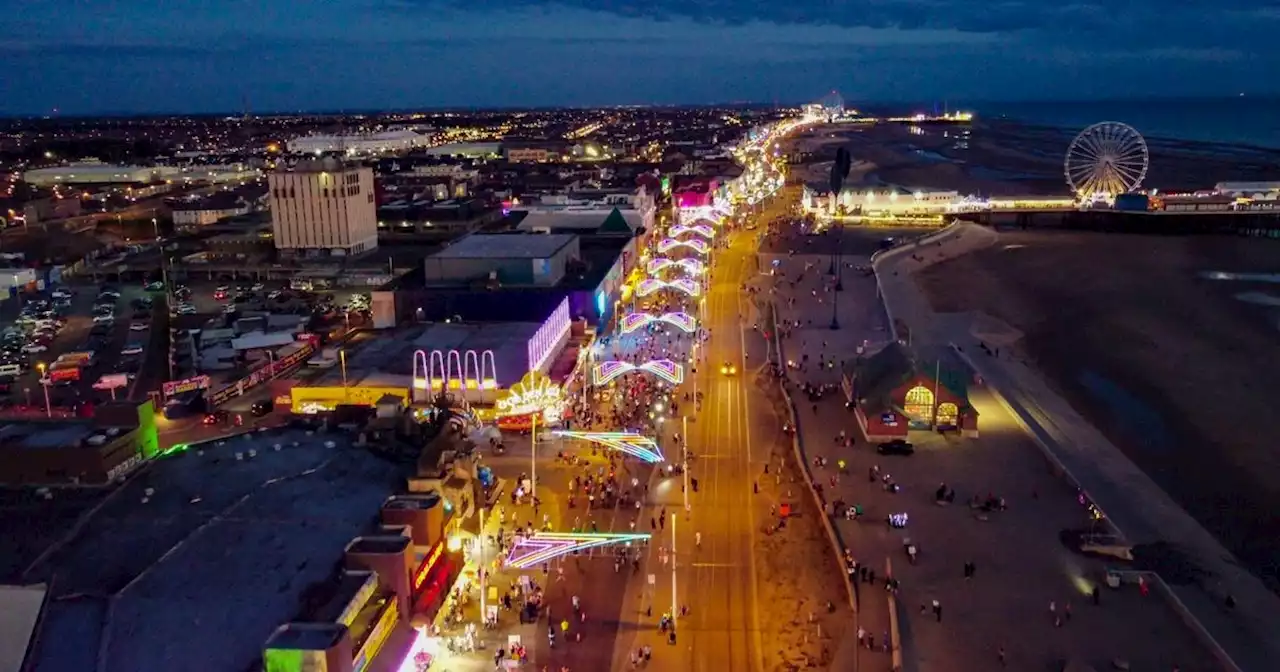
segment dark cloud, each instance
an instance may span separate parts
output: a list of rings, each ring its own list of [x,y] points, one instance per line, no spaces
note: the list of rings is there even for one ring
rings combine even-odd
[[[412,7],[451,8],[460,11],[500,12],[506,10],[570,8],[662,21],[691,21],[725,25],[741,25],[757,22],[848,27],[954,30],[966,32],[994,34],[1033,31],[1071,35],[1085,34],[1123,36],[1151,42],[1153,30],[1170,26],[1178,32],[1161,37],[1169,42],[1203,35],[1205,30],[1215,39],[1223,39],[1255,20],[1277,12],[1274,0],[1182,0],[1176,3],[1124,0],[1117,3],[1092,0],[1053,2],[1038,0],[649,0],[640,3],[627,0],[508,0],[484,3],[483,8],[465,0],[390,0],[389,7],[400,9]],[[1266,28],[1273,35],[1277,25]]]

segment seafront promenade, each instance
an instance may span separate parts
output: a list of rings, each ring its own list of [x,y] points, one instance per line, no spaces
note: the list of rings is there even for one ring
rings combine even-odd
[[[914,281],[911,274],[928,265],[998,243],[998,234],[984,227],[960,223],[919,250],[882,254],[874,264],[887,310],[898,323],[907,325],[917,350],[941,353],[947,351],[967,363],[984,381],[993,398],[1041,448],[1052,466],[1084,491],[1103,510],[1113,527],[1132,544],[1167,542],[1183,552],[1204,575],[1196,581],[1159,582],[1174,610],[1181,612],[1191,629],[1210,648],[1217,648],[1234,662],[1222,661],[1224,669],[1273,670],[1280,653],[1280,600],[1247,571],[1207,532],[1122,453],[1055,393],[1039,373],[1015,357],[983,355],[978,338],[972,335],[973,316],[964,314],[936,315]]]
[[[892,635],[890,605],[884,583],[888,565],[901,586],[895,606],[903,669],[913,671],[979,672],[998,668],[1002,652],[1008,669],[1038,669],[1068,658],[1104,668],[1116,659],[1129,661],[1135,669],[1214,669],[1213,660],[1187,634],[1179,618],[1159,600],[1141,598],[1135,590],[1106,593],[1101,607],[1092,607],[1080,586],[1099,578],[1104,564],[1073,554],[1059,543],[1057,531],[1085,524],[1085,511],[1076,502],[1074,489],[1049,474],[1039,453],[1006,411],[989,394],[977,390],[972,396],[987,428],[977,440],[945,437],[929,432],[911,433],[918,452],[911,457],[882,457],[864,439],[839,389],[810,397],[805,388],[839,384],[841,363],[856,359],[859,344],[872,354],[892,338],[875,279],[856,270],[872,262],[868,253],[844,256],[842,291],[834,292],[828,254],[761,255],[765,270],[755,284],[773,299],[781,323],[792,325],[781,342],[781,361],[790,362],[785,383],[795,404],[802,456],[828,504],[839,501],[862,508],[860,518],[834,517],[839,542],[868,573],[855,576],[859,605],[858,622],[867,644],[855,650],[859,670],[888,669],[893,662],[883,640]],[[963,500],[993,492],[1010,500],[1010,509],[992,517],[976,516],[966,505],[938,506],[933,491],[944,481]],[[1075,613],[1070,625],[1056,626],[1049,604]],[[877,467],[901,488],[892,492],[868,474]],[[907,561],[903,545],[908,538],[921,549],[917,563]],[[908,514],[906,528],[890,528],[885,519],[896,512]],[[907,252],[924,255],[936,253],[925,236],[925,243]],[[838,301],[839,329],[831,329],[832,301]],[[964,578],[967,562],[978,568],[971,579]],[[856,438],[851,447],[839,442],[841,434]],[[872,234],[851,230],[845,236]],[[937,599],[941,615],[931,609]]]

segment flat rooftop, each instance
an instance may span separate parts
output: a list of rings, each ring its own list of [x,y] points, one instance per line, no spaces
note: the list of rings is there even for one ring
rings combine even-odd
[[[13,421],[0,424],[0,446],[33,449],[61,448],[76,445],[96,434],[106,434],[110,429],[98,427],[90,420],[60,419],[56,421]],[[128,431],[128,428],[112,428],[120,432]]]
[[[272,635],[265,647],[287,650],[324,650],[337,643],[347,631],[346,626],[336,623],[300,622],[284,625]]]
[[[363,342],[354,352],[349,349],[347,357],[348,383],[352,385],[407,387],[411,386],[413,353],[418,349],[429,353],[434,350],[465,352],[473,349],[478,355],[487,350],[493,350],[497,381],[502,388],[519,381],[528,368],[527,344],[541,324],[530,322],[448,323],[436,322],[410,328]],[[341,370],[335,367],[326,372],[315,385],[341,385]]]
[[[575,236],[571,234],[511,234],[472,234],[461,239],[431,256],[438,259],[536,259],[549,258],[572,242]]]
[[[262,647],[279,625],[304,618],[305,599],[313,588],[331,583],[348,541],[373,529],[379,506],[403,485],[401,469],[353,445],[348,435],[286,428],[203,444],[151,463],[95,510],[76,536],[25,574],[27,581],[52,581],[53,592],[39,637],[30,653],[35,669],[188,670],[196,660],[202,670],[244,670],[259,667]]]

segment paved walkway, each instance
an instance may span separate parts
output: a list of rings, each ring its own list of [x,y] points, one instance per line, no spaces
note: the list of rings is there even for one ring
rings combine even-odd
[[[961,355],[986,380],[995,398],[1064,470],[1099,504],[1113,524],[1133,543],[1172,542],[1208,574],[1200,583],[1171,586],[1174,604],[1186,607],[1244,671],[1275,669],[1280,653],[1280,600],[1237,563],[1230,554],[1127,458],[1048,387],[1038,373],[1017,361],[980,355],[977,340],[969,334],[970,316],[936,316],[910,277],[910,272],[936,261],[995,243],[998,235],[982,226],[962,225],[947,233],[936,246],[922,250],[919,256],[903,253],[883,256],[876,264],[886,301],[895,317],[911,326],[912,337],[921,347],[939,352],[952,342],[962,349]],[[1237,601],[1233,610],[1224,606],[1227,594]]]
[[[854,355],[858,344],[885,341],[888,332],[884,315],[877,305],[874,279],[853,271],[870,260],[864,256],[845,256],[842,261],[845,274],[842,293],[831,291],[831,257],[824,255],[761,255],[765,273],[751,283],[766,297],[772,297],[783,332],[790,334],[781,341],[781,361],[793,361],[804,369],[792,372],[792,380],[803,379],[815,384],[838,383],[838,368],[823,368],[818,361],[820,352],[825,359]],[[810,402],[792,382],[787,386],[797,411],[801,452],[815,480],[822,481],[834,473],[833,437],[841,426],[854,429],[841,402],[834,393],[819,403]],[[881,584],[859,583],[855,585],[858,597],[857,625],[875,639],[875,650],[858,647],[856,635],[847,636],[835,653],[832,670],[886,670],[891,667],[889,654],[883,645],[888,639],[889,620],[887,599]],[[872,566],[883,567],[886,556],[865,542],[863,528],[835,521],[840,544],[851,550],[856,561]],[[830,470],[814,469],[811,460],[817,456],[829,456],[833,462]],[[831,330],[833,311],[841,329]]]
[[[1160,601],[1143,600],[1133,591],[1105,595],[1103,609],[1086,608],[1086,588],[1101,574],[1103,563],[1076,556],[1059,543],[1057,531],[1086,525],[1085,511],[1075,501],[1074,490],[1045,472],[1044,462],[1012,420],[989,395],[974,395],[986,429],[979,440],[948,439],[929,432],[912,432],[919,453],[910,458],[883,458],[864,442],[839,390],[809,401],[798,384],[839,384],[839,362],[855,358],[859,344],[875,350],[891,338],[887,317],[878,300],[875,279],[852,270],[870,261],[865,257],[845,257],[844,292],[827,292],[829,256],[781,256],[777,275],[760,277],[761,286],[775,285],[780,320],[801,323],[782,341],[783,356],[797,365],[789,371],[792,393],[798,405],[800,438],[812,472],[823,483],[828,500],[840,499],[864,507],[863,520],[835,520],[841,539],[859,562],[876,571],[875,582],[859,580],[860,625],[875,642],[874,649],[845,650],[838,669],[850,669],[849,654],[855,652],[865,670],[888,669],[891,660],[882,645],[888,630],[889,605],[883,585],[886,561],[892,561],[894,573],[902,582],[899,616],[906,670],[984,671],[996,668],[1001,647],[1011,669],[1039,669],[1069,654],[1103,669],[1115,658],[1127,659],[1138,669],[1212,669],[1214,663],[1186,637],[1181,622]],[[941,481],[956,489],[960,500],[994,491],[1015,505],[993,519],[976,516],[965,506],[936,506],[932,493]],[[1073,603],[1076,615],[1070,627],[1057,628],[1047,606]],[[866,477],[873,465],[892,475],[903,491],[891,494]],[[919,564],[907,564],[902,547],[907,536],[922,548]],[[910,522],[906,530],[891,529],[883,522],[889,513],[908,513]],[[937,599],[944,607],[945,618],[940,625],[930,612],[917,609]],[[840,330],[830,330],[831,298],[839,300]],[[839,446],[835,437],[841,432],[858,437],[852,449]],[[935,251],[926,243],[912,252],[923,257],[950,249],[944,245]],[[967,561],[980,568],[973,580],[965,581],[962,569]],[[827,457],[827,468],[813,468],[812,458]],[[848,474],[837,474],[837,460],[845,460]]]

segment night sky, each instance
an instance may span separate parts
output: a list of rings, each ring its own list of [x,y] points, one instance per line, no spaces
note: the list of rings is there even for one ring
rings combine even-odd
[[[529,106],[809,101],[834,88],[853,101],[1057,100],[1276,93],[1280,53],[1280,7],[1275,0],[1112,0],[1008,1],[996,0],[566,0],[562,2],[423,0],[1,0],[6,38],[0,46],[0,114],[224,111],[278,111],[485,106]]]

